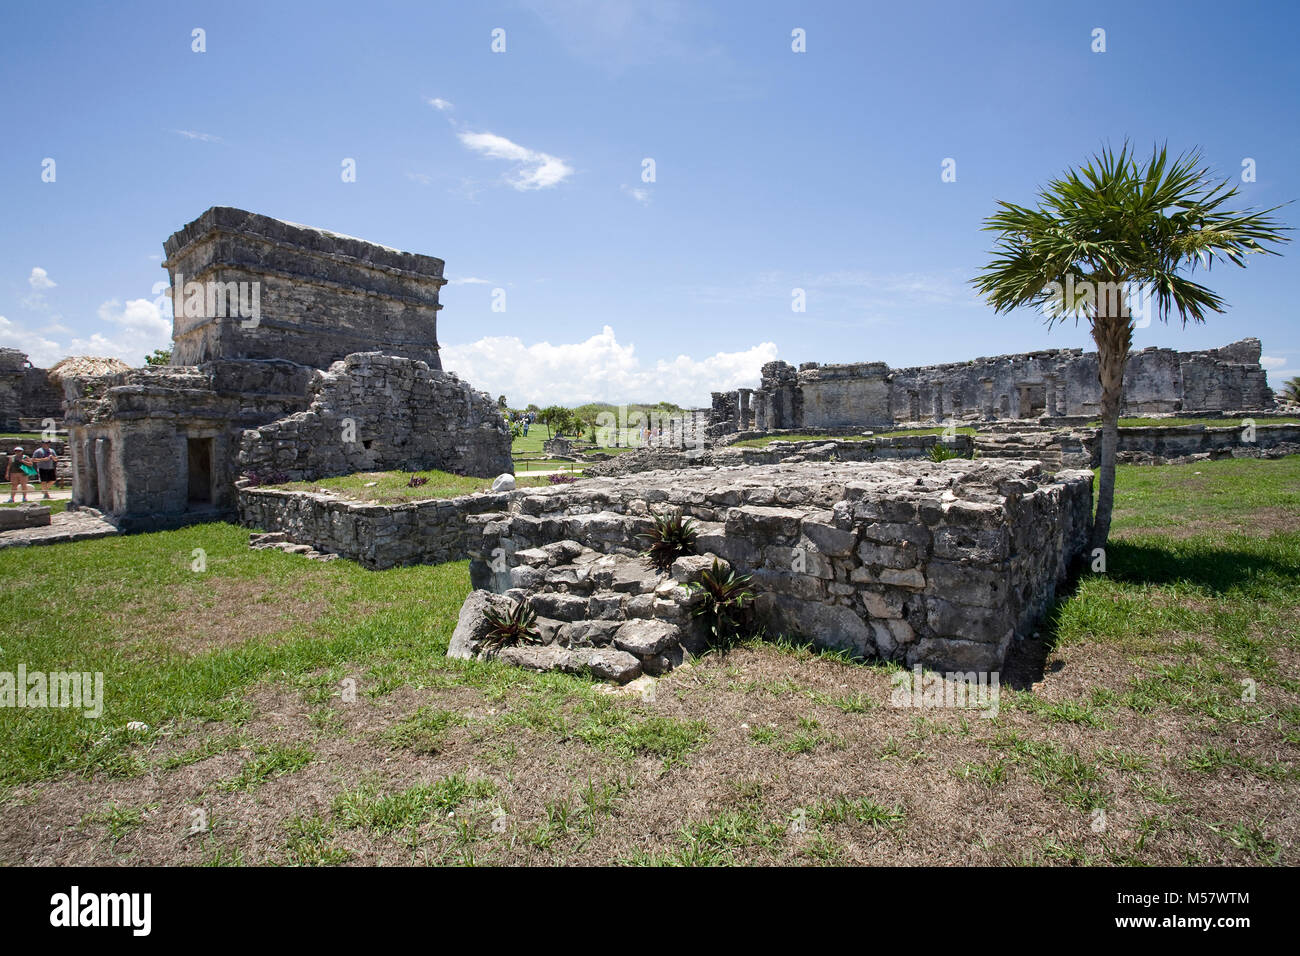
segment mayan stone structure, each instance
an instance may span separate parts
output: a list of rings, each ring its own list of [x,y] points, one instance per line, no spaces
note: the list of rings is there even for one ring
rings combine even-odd
[[[758,622],[770,635],[801,635],[824,647],[944,669],[999,669],[1014,638],[1031,633],[1089,538],[1092,472],[1064,471],[1049,479],[1036,462],[955,460],[942,462],[798,463],[654,472],[513,492],[507,509],[469,516],[472,584],[482,593],[471,597],[449,652],[460,657],[483,654],[481,611],[498,597],[529,603],[539,615],[544,647],[510,651],[524,666],[590,669],[617,681],[663,671],[697,649],[701,638],[686,585],[716,556],[753,578]],[[652,515],[679,512],[698,522],[697,556],[668,575],[656,574],[639,555],[638,534],[652,527]]]
[[[326,368],[350,353],[382,348],[385,353],[424,361],[431,369],[441,369],[436,334],[439,289],[445,284],[443,260],[397,250],[347,236],[282,221],[230,207],[214,207],[165,240],[166,267],[171,278],[174,319],[173,364],[194,365],[216,359],[285,359],[315,368]]]
[[[165,242],[175,313],[172,365],[65,382],[75,505],[98,508],[127,530],[169,526],[195,520],[236,516],[236,482],[244,475],[310,479],[362,469],[439,469],[488,477],[510,470],[510,435],[492,399],[440,368],[435,331],[443,262],[225,207],[214,207]]]
[[[313,379],[308,409],[243,434],[240,458],[243,468],[258,474],[281,473],[294,480],[361,471],[439,469],[463,474],[490,476],[512,471],[509,431],[495,403],[453,374],[431,369],[423,362],[377,353],[359,353],[350,355]]]
[[[59,420],[63,417],[63,389],[48,380],[46,370],[33,367],[25,353],[11,348],[0,348],[0,429],[31,430],[22,426],[25,421],[39,429],[39,423],[48,418]]]
[[[808,428],[881,428],[904,422],[1094,417],[1100,413],[1100,393],[1096,355],[1077,349],[1060,349],[976,359],[969,362],[898,369],[879,363],[832,364],[804,363],[797,368],[780,361],[764,364],[758,390],[713,394],[714,431],[778,430]],[[1131,354],[1125,377],[1125,415],[1264,410],[1273,409],[1275,402],[1260,363],[1261,343],[1250,338],[1223,347],[1191,353],[1151,347]]]

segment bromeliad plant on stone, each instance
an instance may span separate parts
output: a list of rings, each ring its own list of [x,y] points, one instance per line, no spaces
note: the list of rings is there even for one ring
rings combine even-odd
[[[692,520],[678,512],[671,515],[653,515],[654,526],[650,531],[639,534],[637,538],[645,540],[648,544],[642,553],[656,570],[666,573],[676,559],[693,552],[698,534],[698,530]]]
[[[749,574],[738,574],[729,566],[724,566],[715,558],[711,569],[701,572],[699,581],[688,586],[693,590],[703,593],[704,599],[694,611],[695,616],[707,617],[714,647],[726,647],[751,624],[752,608],[755,595],[750,583],[753,577]]]
[[[484,611],[484,616],[490,627],[484,638],[484,647],[498,650],[507,646],[512,646],[524,641],[531,643],[540,643],[540,633],[536,625],[536,612],[525,603],[517,602],[504,612],[496,608],[490,607]]]

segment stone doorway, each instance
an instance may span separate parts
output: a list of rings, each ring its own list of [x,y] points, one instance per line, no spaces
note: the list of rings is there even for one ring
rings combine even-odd
[[[188,489],[188,503],[191,507],[211,505],[212,501],[212,438],[187,438]]]

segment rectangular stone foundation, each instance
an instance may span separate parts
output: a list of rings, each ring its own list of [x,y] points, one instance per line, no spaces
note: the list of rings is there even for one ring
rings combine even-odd
[[[531,562],[541,547],[568,540],[605,554],[635,555],[641,547],[635,536],[653,525],[651,514],[682,512],[698,524],[697,553],[718,555],[753,578],[757,618],[769,636],[800,636],[824,647],[941,669],[998,670],[1015,636],[1031,633],[1056,595],[1072,563],[1086,548],[1091,525],[1092,473],[1068,470],[1047,478],[1036,461],[953,460],[945,462],[820,462],[646,473],[512,493],[507,510],[468,516],[472,584],[477,588],[535,602],[538,595],[518,588],[528,573],[511,571]],[[595,593],[584,599],[607,616],[630,617],[608,602],[628,601],[627,595]],[[567,588],[542,575],[541,591]],[[673,602],[663,601],[664,614],[681,614]]]

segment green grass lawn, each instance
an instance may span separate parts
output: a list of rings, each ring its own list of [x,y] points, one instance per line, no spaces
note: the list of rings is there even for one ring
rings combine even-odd
[[[57,499],[45,500],[41,498],[41,494],[39,490],[29,494],[27,504],[38,504],[50,507],[52,514],[57,514],[66,510],[68,503],[68,499]],[[0,487],[0,506],[5,508],[14,507],[20,507],[23,503],[20,494],[15,503],[10,503],[7,498],[8,488],[7,484]]]
[[[362,472],[305,482],[291,482],[274,486],[278,489],[296,491],[328,491],[350,499],[386,503],[450,498],[490,491],[493,479],[457,475],[435,470],[414,473],[429,479],[426,484],[416,487],[408,487],[412,473],[402,471]],[[526,477],[518,476],[516,486],[525,487],[547,484],[545,476]]]
[[[469,585],[465,562],[371,572],[345,561],[322,563],[275,551],[249,551],[247,530],[224,524],[0,552],[0,670],[103,672],[105,712],[96,720],[65,710],[0,707],[0,863],[587,864],[853,863],[1226,865],[1300,863],[1300,466],[1299,457],[1118,469],[1116,516],[1104,573],[1085,572],[1042,624],[1041,660],[1027,650],[1029,679],[1004,685],[1001,713],[989,720],[950,710],[910,711],[888,705],[894,665],[854,663],[786,642],[752,642],[669,675],[652,699],[611,695],[590,679],[445,658],[447,643]],[[187,837],[188,813],[198,806],[212,815],[208,831]],[[341,694],[355,680],[355,703]]]
[[[942,427],[903,429],[877,432],[871,436],[857,435],[835,436],[808,434],[767,435],[735,442],[734,446],[749,447],[764,447],[775,441],[802,442],[807,441],[872,441],[878,438],[887,438],[940,435],[946,430]],[[975,427],[963,426],[955,429],[957,434],[974,435],[976,431]]]

